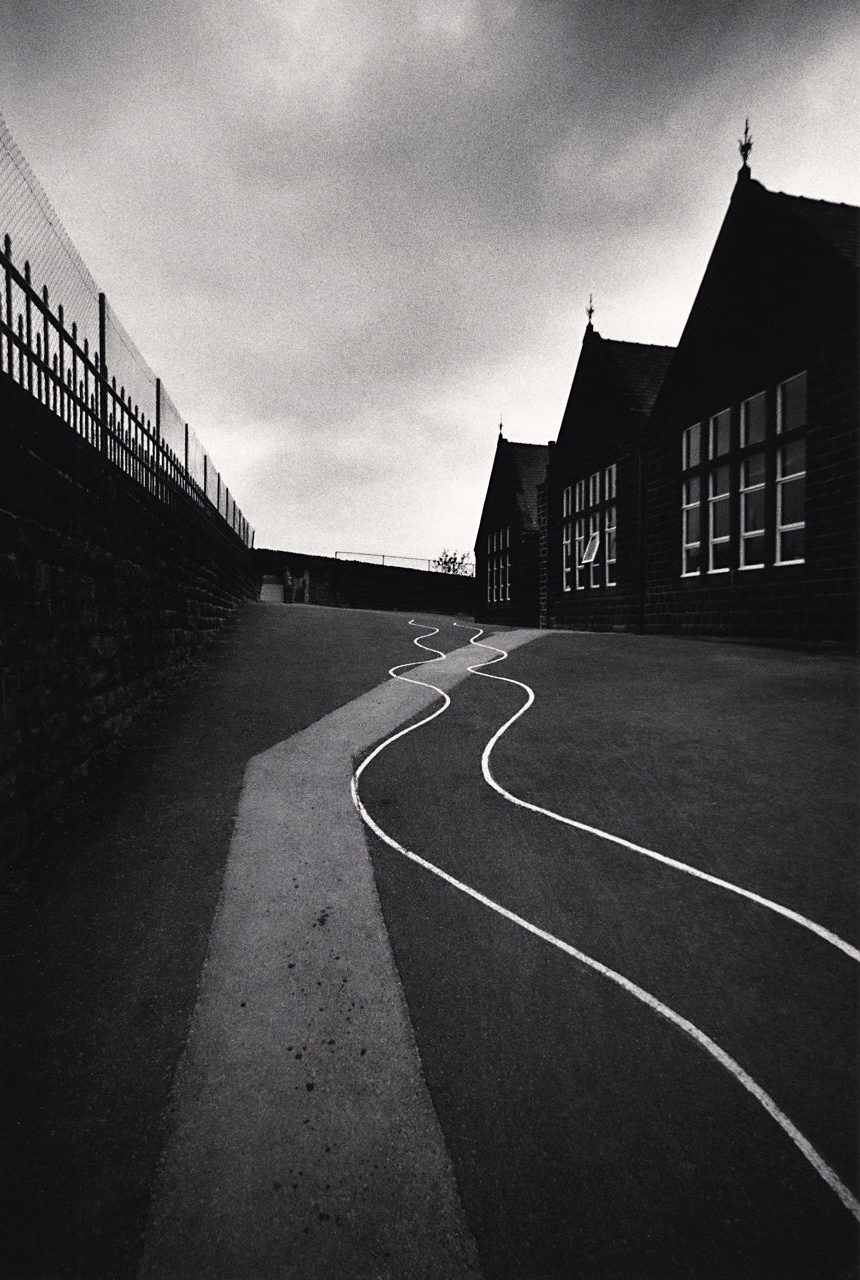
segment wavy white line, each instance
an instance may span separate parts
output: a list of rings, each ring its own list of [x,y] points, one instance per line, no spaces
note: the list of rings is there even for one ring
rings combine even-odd
[[[812,1145],[781,1110],[770,1095],[727,1053],[703,1031],[647,991],[617,972],[489,898],[397,842],[376,823],[362,802],[359,790],[359,781],[364,771],[377,756],[391,744],[443,714],[452,701],[445,692],[430,683],[396,674],[403,668],[444,660],[445,655],[419,642],[439,632],[436,628],[415,639],[414,644],[439,656],[426,660],[402,664],[390,669],[389,675],[434,690],[444,699],[443,704],[435,712],[385,739],[355,768],[351,781],[352,800],[363,821],[387,845],[448,884],[514,924],[560,950],[616,984],[687,1035],[735,1078],[775,1121],[854,1217],[860,1222],[860,1203]],[[492,740],[493,744],[505,729],[524,712],[535,697],[530,689],[531,699]]]
[[[491,753],[502,736],[529,708],[535,700],[534,692],[528,685],[518,680],[500,676],[478,669],[504,660],[509,654],[497,646],[479,642],[478,637],[484,633],[482,628],[478,628],[474,637],[470,638],[470,644],[497,652],[500,656],[468,668],[474,674],[516,686],[527,694],[527,699],[523,706],[500,727],[485,746],[481,760],[483,776],[489,785],[511,803],[644,856],[754,902],[809,930],[856,961],[860,963],[860,950],[832,931],[794,910],[734,883],[708,873],[686,863],[629,841],[621,837],[517,797],[503,787],[492,774],[489,763]],[[455,621],[454,626],[463,626]]]

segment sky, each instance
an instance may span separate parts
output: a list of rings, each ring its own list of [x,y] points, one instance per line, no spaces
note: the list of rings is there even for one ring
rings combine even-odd
[[[734,187],[745,116],[751,120],[753,176],[773,190],[860,205],[860,21],[853,0],[496,0],[0,0],[0,111],[86,264],[137,345],[213,458],[263,546],[327,555],[361,552],[420,558],[472,549],[501,422],[507,439],[543,444],[557,435],[593,295],[595,328],[607,338],[675,345],[681,333]]]

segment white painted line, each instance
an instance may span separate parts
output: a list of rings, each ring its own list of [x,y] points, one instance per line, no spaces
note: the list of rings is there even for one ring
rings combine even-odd
[[[351,784],[353,803],[367,826],[390,847],[451,886],[512,923],[560,950],[619,986],[687,1035],[735,1078],[779,1125],[819,1175],[856,1219],[860,1222],[860,1203],[805,1137],[781,1110],[771,1096],[727,1053],[703,1031],[647,991],[612,969],[501,905],[400,844],[377,824],[363,804],[359,790],[359,781],[367,766],[389,745],[442,714],[450,704],[450,698],[435,686],[427,683],[426,687],[437,691],[446,701],[435,713],[382,741],[361,763],[353,774]],[[535,695],[526,685],[519,685],[531,695],[526,704],[503,728],[492,742],[531,705]],[[405,678],[396,674],[400,668],[393,668],[390,673],[396,680]],[[410,679],[411,683],[421,684],[426,682]],[[497,650],[506,657],[508,652]]]
[[[854,960],[860,963],[860,950],[830,930],[798,912],[734,883],[708,873],[681,861],[629,841],[621,837],[517,797],[503,787],[492,774],[489,763],[491,754],[496,744],[507,731],[529,708],[535,700],[534,692],[528,685],[520,681],[495,675],[478,669],[504,660],[508,655],[504,649],[477,640],[484,630],[478,628],[475,636],[469,640],[472,645],[492,650],[501,655],[469,668],[474,674],[516,686],[524,691],[527,697],[523,706],[500,727],[485,746],[481,761],[483,775],[488,784],[507,800],[513,804],[632,851],[754,902],[807,929]]]

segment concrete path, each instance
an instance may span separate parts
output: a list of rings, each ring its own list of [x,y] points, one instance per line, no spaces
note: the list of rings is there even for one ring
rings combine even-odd
[[[353,758],[436,701],[437,694],[392,680],[253,759],[248,766],[222,894],[187,1050],[174,1090],[174,1131],[162,1166],[141,1273],[143,1279],[265,1280],[269,1277],[456,1279],[480,1274],[476,1251],[463,1215],[444,1139],[426,1086],[379,905],[362,826],[349,795]],[[476,652],[466,646],[427,668],[423,677],[448,690],[464,678]],[[508,650],[537,637],[537,632],[507,632]]]

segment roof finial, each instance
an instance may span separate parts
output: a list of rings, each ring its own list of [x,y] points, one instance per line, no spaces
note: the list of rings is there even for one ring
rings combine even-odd
[[[502,416],[500,413],[499,432],[499,436],[502,436],[503,428]]]
[[[593,303],[593,297],[590,292],[588,307],[586,308],[588,319],[588,324],[591,329],[592,326],[592,319],[595,309]]]
[[[742,166],[745,170],[749,168],[748,159],[753,146],[753,141],[752,136],[749,130],[749,121],[747,117],[745,121],[745,125],[743,138],[738,140],[740,153],[742,158]]]

